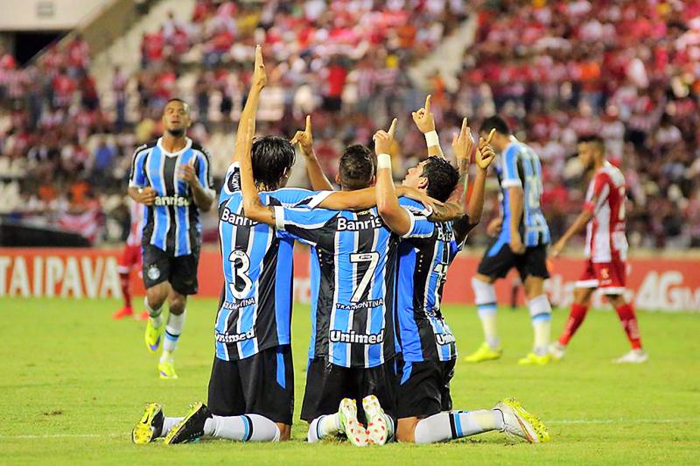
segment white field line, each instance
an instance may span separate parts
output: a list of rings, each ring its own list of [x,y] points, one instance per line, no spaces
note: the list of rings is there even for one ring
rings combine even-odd
[[[565,425],[572,424],[642,424],[651,423],[649,424],[660,423],[667,424],[671,423],[700,422],[700,418],[674,418],[670,419],[599,419],[559,420],[551,420],[545,421],[545,425],[556,425],[561,424]],[[0,439],[38,439],[61,438],[105,438],[128,437],[130,432],[122,433],[86,434],[48,434],[26,435],[0,435]]]

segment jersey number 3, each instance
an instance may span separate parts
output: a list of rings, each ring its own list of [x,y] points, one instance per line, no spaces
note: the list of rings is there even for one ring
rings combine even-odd
[[[235,250],[230,254],[229,259],[231,263],[233,275],[233,283],[229,283],[229,289],[234,297],[240,300],[246,298],[252,287],[252,282],[247,273],[250,267],[250,260],[247,254],[241,251]]]

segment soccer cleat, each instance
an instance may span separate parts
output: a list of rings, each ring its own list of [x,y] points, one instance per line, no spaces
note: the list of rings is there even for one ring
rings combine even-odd
[[[538,355],[531,352],[526,356],[518,360],[518,365],[544,365],[548,364],[551,360],[550,354]]]
[[[566,346],[558,342],[550,344],[549,348],[549,353],[552,359],[558,361],[564,358],[566,350]]]
[[[384,445],[388,441],[389,433],[384,411],[375,395],[369,395],[363,399],[362,403],[367,421],[367,427],[366,431],[368,436],[368,444]]]
[[[614,360],[613,359],[613,363],[619,364],[628,363],[642,363],[648,361],[648,354],[642,349],[634,349],[629,352],[621,357]]]
[[[160,379],[177,379],[178,377],[174,369],[174,362],[171,360],[167,360],[165,361],[159,362],[158,366],[159,374]]]
[[[145,341],[146,345],[150,352],[156,352],[160,345],[164,328],[164,324],[158,327],[153,326],[153,319],[149,318],[147,322],[145,333]]]
[[[132,430],[132,441],[136,444],[146,444],[153,441],[162,434],[164,420],[164,416],[160,405],[156,403],[150,403],[146,405],[145,411],[140,421],[136,424]]]
[[[204,434],[204,428],[206,420],[213,417],[207,406],[200,401],[190,406],[190,410],[186,415],[183,420],[170,429],[165,439],[165,444],[174,444],[191,442],[203,436]]]
[[[530,413],[523,408],[518,401],[512,398],[508,398],[498,403],[494,408],[502,413],[504,422],[502,432],[523,438],[530,443],[541,443],[550,441],[549,434],[546,427],[538,417]]]
[[[345,398],[340,402],[338,414],[340,421],[340,431],[344,433],[352,444],[359,447],[365,447],[368,443],[368,437],[367,432],[364,426],[360,424],[357,418],[357,410],[356,401],[353,399]]]
[[[125,306],[113,314],[112,317],[113,319],[118,320],[133,315],[133,308],[126,306]]]
[[[476,363],[491,360],[499,359],[502,355],[502,350],[500,347],[492,349],[487,342],[483,342],[477,351],[465,357],[465,362]]]

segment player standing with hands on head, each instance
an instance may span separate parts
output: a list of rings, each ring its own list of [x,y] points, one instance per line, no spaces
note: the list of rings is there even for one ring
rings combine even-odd
[[[185,135],[191,123],[189,105],[176,97],[168,101],[163,112],[162,121],[165,131],[157,141],[138,147],[133,158],[128,193],[136,201],[147,206],[142,239],[143,256],[142,261],[143,278],[146,289],[145,307],[149,315],[145,336],[146,347],[152,352],[158,351],[164,333],[163,351],[158,366],[160,379],[177,379],[173,356],[185,321],[187,296],[198,292],[197,268],[201,243],[201,228],[200,213],[210,210],[215,197],[211,179],[209,156],[203,149]],[[167,299],[169,310],[167,323],[163,323],[162,308]]]
[[[579,159],[586,170],[592,170],[593,176],[588,187],[584,208],[575,221],[556,244],[552,247],[552,256],[557,257],[572,237],[585,226],[587,231],[585,247],[586,267],[580,279],[576,284],[571,312],[559,341],[550,346],[550,353],[556,360],[564,357],[566,346],[583,321],[590,305],[591,295],[599,288],[616,310],[631,346],[632,350],[613,362],[620,363],[643,363],[649,358],[642,346],[636,317],[633,307],[624,297],[626,277],[626,259],[628,244],[625,235],[625,209],[626,193],[624,176],[621,171],[606,160],[604,142],[599,136],[580,137],[578,143]]]
[[[480,263],[476,274],[471,280],[478,312],[483,326],[485,341],[477,351],[464,359],[468,362],[479,362],[500,358],[502,354],[496,323],[497,304],[494,283],[497,279],[504,278],[514,266],[518,271],[525,288],[528,307],[534,332],[534,343],[532,352],[517,361],[522,365],[542,365],[550,362],[548,351],[550,335],[551,307],[547,296],[544,291],[544,282],[549,276],[546,264],[547,245],[550,241],[549,229],[540,207],[540,199],[542,192],[542,171],[538,156],[530,147],[520,142],[513,136],[507,123],[500,116],[491,116],[482,123],[480,133],[483,138],[495,129],[491,145],[501,157],[496,169],[501,189],[501,231],[489,246]]]

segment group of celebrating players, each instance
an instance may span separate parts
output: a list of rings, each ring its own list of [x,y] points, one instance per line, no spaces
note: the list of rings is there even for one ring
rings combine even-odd
[[[511,136],[508,126],[497,116],[484,121],[476,148],[466,121],[452,142],[457,169],[444,158],[427,97],[425,106],[411,115],[416,126],[425,136],[429,157],[410,169],[401,186],[394,187],[390,155],[397,124],[374,134],[374,152],[362,145],[347,146],[339,162],[337,192],[322,171],[314,153],[310,117],[291,141],[271,135],[253,139],[259,98],[267,79],[260,46],[256,48],[252,85],[239,122],[234,156],[219,197],[219,236],[225,282],[215,322],[215,354],[206,403],[196,402],[184,417],[166,417],[159,403],[149,403],[131,434],[138,445],[164,437],[167,444],[188,442],[205,436],[244,441],[277,441],[290,439],[294,404],[294,383],[291,351],[292,253],[295,240],[309,245],[311,253],[311,337],[301,418],[309,423],[308,442],[342,434],[355,446],[382,445],[391,440],[420,443],[439,442],[496,430],[536,443],[550,440],[544,424],[512,398],[501,401],[491,410],[453,411],[450,389],[457,355],[454,337],[439,308],[448,267],[481,217],[487,172],[498,151],[503,157],[496,170],[504,193],[501,231],[486,253],[472,282],[487,342],[467,360],[477,362],[501,357],[495,322],[496,301],[493,283],[515,266],[523,279],[535,332],[534,350],[519,363],[544,365],[553,357],[563,357],[564,346],[582,320],[591,292],[577,293],[578,321],[570,320],[559,344],[549,346],[551,306],[543,289],[549,233],[539,207],[541,168],[537,154]],[[187,103],[175,98],[167,103],[163,116],[165,132],[157,142],[138,148],[134,156],[128,194],[137,202],[146,205],[143,232],[143,277],[147,292],[145,304],[148,315],[145,339],[150,352],[164,348],[158,366],[161,379],[177,378],[172,357],[184,324],[187,296],[196,293],[200,232],[199,210],[210,210],[214,200],[208,154],[184,135],[190,123]],[[622,221],[609,226],[608,267],[591,257],[585,290],[611,288],[617,310],[626,306],[628,335],[636,337],[632,353],[642,355],[633,311],[619,292],[624,283],[623,245],[625,212],[614,212]],[[607,178],[590,191],[586,210],[555,248],[557,254],[578,228],[600,212],[611,193],[608,182],[624,200],[624,186],[613,166],[604,164]],[[295,144],[304,158],[312,190],[285,187],[296,156]],[[466,208],[467,176],[474,156],[476,176]],[[589,158],[598,164],[603,147],[598,139],[583,142],[600,150]],[[165,323],[161,311],[167,299],[170,313]],[[601,254],[599,240],[594,251]]]

